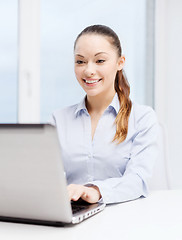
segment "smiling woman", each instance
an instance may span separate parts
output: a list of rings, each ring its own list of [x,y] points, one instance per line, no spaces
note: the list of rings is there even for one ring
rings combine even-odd
[[[99,119],[115,94],[116,91],[120,100],[121,110],[122,114],[119,113],[116,119],[117,125],[117,129],[116,134],[114,140],[118,140],[118,142],[122,142],[126,138],[128,126],[128,119],[131,109],[131,102],[129,98],[130,88],[128,84],[127,80],[123,73],[123,69],[125,61],[125,57],[123,56],[118,36],[110,29],[101,25],[94,25],[96,26],[89,27],[83,30],[78,36],[75,42],[75,73],[78,81],[84,90],[87,94],[87,102],[86,102],[89,113],[93,112],[92,111],[92,106],[90,105],[90,101],[96,101],[99,103],[103,102],[103,109],[99,109],[100,113],[98,115],[98,120],[96,115],[93,120],[92,139]],[[127,124],[123,124],[124,121]],[[82,60],[78,59],[81,57]]]
[[[148,192],[148,178],[151,176],[154,163],[158,154],[158,124],[155,112],[149,107],[137,104],[129,99],[130,87],[123,72],[125,58],[122,54],[120,42],[118,37],[114,31],[108,27],[103,25],[91,25],[83,30],[78,36],[75,42],[74,52],[75,62],[75,74],[78,81],[81,86],[86,93],[86,95],[80,103],[54,112],[51,121],[57,128],[68,185],[68,192],[71,200],[76,201],[80,198],[90,203],[92,203],[103,200],[106,204],[126,201],[136,199],[142,196],[147,196]]]

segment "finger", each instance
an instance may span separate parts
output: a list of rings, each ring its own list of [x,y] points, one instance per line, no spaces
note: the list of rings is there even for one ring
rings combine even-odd
[[[85,190],[81,197],[84,201],[86,201],[90,203],[94,203],[98,201],[100,198],[100,193],[99,189],[98,191],[96,187],[96,190],[95,187],[85,187]]]
[[[70,186],[69,184],[67,188],[68,192],[69,200],[72,200],[72,197],[75,195],[76,189],[78,186],[74,184],[70,184]]]
[[[81,185],[70,185],[68,188],[70,200],[77,201],[84,193],[84,187]]]
[[[84,194],[82,189],[77,189],[73,194],[71,198],[71,200],[76,201]]]
[[[80,193],[79,192],[75,190],[71,196],[71,200],[76,201],[80,198]]]
[[[84,191],[82,195],[80,197],[85,201],[87,201],[89,197],[88,193],[87,193]]]
[[[69,200],[71,200],[73,195],[74,195],[74,189],[68,189],[68,192]]]

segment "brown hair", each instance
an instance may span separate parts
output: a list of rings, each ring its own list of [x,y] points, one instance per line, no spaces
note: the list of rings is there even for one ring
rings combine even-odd
[[[128,123],[132,105],[131,101],[129,97],[130,91],[130,87],[123,69],[119,71],[118,71],[115,78],[115,90],[117,93],[119,99],[120,105],[120,109],[117,115],[115,120],[116,128],[116,132],[113,141],[117,141],[119,143],[123,142],[126,139],[128,131]],[[107,37],[112,45],[116,48],[118,55],[118,57],[122,56],[122,51],[120,41],[116,33],[110,28],[106,26],[102,25],[93,25],[84,29],[77,37],[75,41],[74,48],[75,48],[77,41],[82,35],[87,34],[98,34]]]

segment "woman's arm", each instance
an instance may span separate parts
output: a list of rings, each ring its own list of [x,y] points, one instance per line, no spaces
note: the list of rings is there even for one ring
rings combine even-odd
[[[137,122],[136,131],[133,138],[131,151],[130,158],[126,166],[125,172],[122,177],[115,177],[109,178],[105,180],[93,181],[85,184],[86,186],[93,187],[97,186],[97,189],[102,197],[102,200],[107,204],[127,201],[136,199],[142,196],[146,197],[148,193],[147,180],[151,177],[153,170],[154,165],[158,156],[159,149],[158,142],[159,127],[155,113],[152,109],[145,114],[141,114]],[[92,198],[90,194],[93,194],[93,198],[98,201],[100,197],[95,197],[95,191],[93,192],[88,190],[88,195]],[[84,190],[80,195],[83,199],[85,188],[86,190],[85,186],[82,186]],[[104,166],[101,170],[104,171]]]
[[[159,125],[156,118],[155,114],[152,110],[147,116],[140,120],[136,134],[133,140],[130,159],[126,165],[126,169],[122,177],[118,178],[110,178],[103,181],[94,181],[89,183],[95,185],[99,188],[103,200],[106,204],[127,201],[136,199],[142,196],[147,196],[148,192],[147,180],[152,176],[153,168],[159,153],[158,137],[159,131]]]

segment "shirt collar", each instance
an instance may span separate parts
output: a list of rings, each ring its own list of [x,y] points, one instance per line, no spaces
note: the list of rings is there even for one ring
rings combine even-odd
[[[112,101],[108,107],[107,109],[109,110],[112,109],[115,111],[116,115],[118,114],[120,107],[119,99],[117,93],[116,93]],[[86,96],[82,99],[82,100],[77,106],[76,110],[75,111],[75,115],[77,115],[84,111],[84,112],[88,114],[88,112],[85,104]]]
[[[85,96],[80,103],[79,102],[75,111],[75,115],[77,115],[77,116],[83,111],[85,111],[87,114],[88,112],[85,104],[86,96]]]
[[[116,93],[112,101],[108,107],[108,109],[113,109],[115,111],[116,115],[118,114],[120,107],[119,99],[117,93]]]

